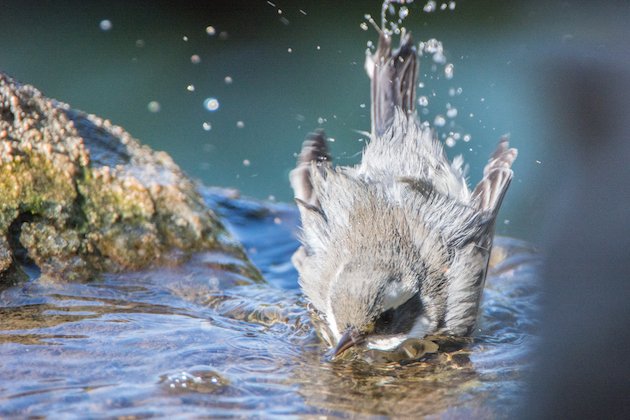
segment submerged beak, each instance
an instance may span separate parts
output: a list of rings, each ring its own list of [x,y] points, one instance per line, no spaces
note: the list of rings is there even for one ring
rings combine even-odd
[[[348,328],[344,333],[337,344],[332,351],[333,358],[338,356],[350,348],[360,344],[365,341],[365,335],[352,328]]]

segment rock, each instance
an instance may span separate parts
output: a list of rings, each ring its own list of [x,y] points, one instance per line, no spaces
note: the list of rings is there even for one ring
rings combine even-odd
[[[45,97],[34,87],[21,84],[0,72],[0,277],[16,268],[16,260],[25,259],[36,264],[46,278],[71,280],[84,279],[101,271],[116,272],[142,269],[152,265],[178,263],[195,251],[221,249],[237,253],[242,259],[247,257],[229,237],[213,212],[207,208],[193,184],[165,152],[156,152],[141,144],[122,128],[98,117],[71,109],[68,105]]]

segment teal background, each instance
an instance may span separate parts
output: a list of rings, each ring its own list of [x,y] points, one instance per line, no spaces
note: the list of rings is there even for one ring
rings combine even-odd
[[[287,177],[305,134],[321,126],[335,141],[331,145],[338,164],[356,163],[363,145],[358,130],[369,130],[369,84],[363,68],[366,43],[378,39],[375,31],[360,28],[365,13],[380,16],[380,2],[298,1],[247,1],[167,2],[3,1],[0,16],[0,69],[23,82],[35,85],[46,95],[68,103],[76,108],[110,119],[153,148],[167,151],[189,175],[205,184],[238,188],[245,195],[289,201],[292,197]],[[605,7],[568,1],[526,2],[486,1],[457,1],[455,11],[422,12],[423,1],[409,5],[411,13],[404,23],[418,41],[436,38],[443,42],[448,62],[455,64],[455,78],[447,80],[422,59],[420,80],[427,84],[417,95],[430,95],[429,122],[450,103],[459,110],[454,129],[472,136],[471,143],[460,142],[448,154],[463,153],[471,168],[470,180],[476,182],[488,157],[500,136],[510,132],[512,145],[519,149],[514,180],[498,222],[498,232],[536,242],[545,212],[545,190],[564,174],[554,172],[554,163],[564,156],[556,140],[553,103],[545,91],[545,73],[566,50],[579,55],[615,44],[617,31],[629,22],[626,2],[607,2]],[[221,107],[212,113],[202,106],[207,97],[218,98]],[[98,25],[104,18],[112,21],[112,29],[104,32]],[[447,95],[450,87],[462,87],[462,94],[453,98]],[[148,111],[150,101],[159,101],[161,108],[156,114]],[[213,25],[218,33],[209,37],[204,28]],[[190,63],[193,53],[201,56],[200,64]],[[203,122],[211,123],[211,131],[202,129]],[[223,82],[226,75],[234,79],[230,85]],[[227,32],[224,41],[217,34]],[[191,83],[195,92],[186,90]]]

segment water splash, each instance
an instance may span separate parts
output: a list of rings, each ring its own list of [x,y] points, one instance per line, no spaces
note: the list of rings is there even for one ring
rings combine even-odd
[[[203,104],[205,109],[209,111],[213,112],[219,109],[220,105],[219,101],[216,98],[210,97],[206,99],[205,99]]]
[[[101,20],[99,24],[99,28],[103,31],[106,32],[111,30],[113,26],[111,21],[107,19],[103,19],[105,20]]]

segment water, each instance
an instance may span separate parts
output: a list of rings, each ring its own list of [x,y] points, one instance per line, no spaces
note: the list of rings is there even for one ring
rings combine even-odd
[[[228,255],[201,253],[183,266],[119,275],[105,275],[86,283],[51,284],[33,280],[0,291],[0,416],[170,416],[186,414],[201,416],[263,416],[309,414],[344,416],[355,414],[392,415],[447,414],[457,415],[506,416],[521,397],[524,375],[530,362],[536,326],[538,256],[525,242],[500,237],[488,283],[480,328],[473,338],[462,342],[440,342],[442,352],[427,355],[420,361],[403,366],[399,363],[366,363],[357,359],[332,363],[324,361],[325,349],[314,332],[306,305],[299,291],[290,256],[298,245],[295,239],[298,216],[294,206],[230,198],[229,192],[204,188],[204,199],[226,218],[229,229],[245,244],[249,254],[269,283],[260,283],[248,278],[246,267]]]

